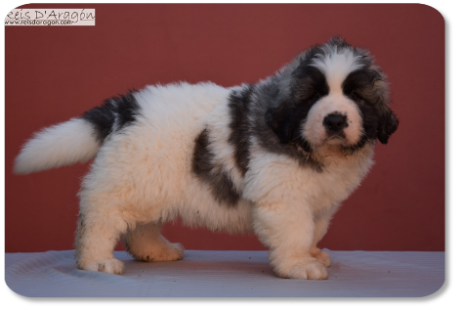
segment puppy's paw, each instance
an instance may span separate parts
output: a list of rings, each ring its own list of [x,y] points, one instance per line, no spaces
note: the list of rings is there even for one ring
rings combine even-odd
[[[161,248],[161,250],[153,254],[149,261],[174,261],[183,259],[184,255],[184,250],[183,246],[179,243],[168,243],[167,246]]]
[[[311,261],[296,264],[289,269],[286,269],[284,273],[282,272],[278,274],[282,277],[294,279],[322,280],[324,280],[328,278],[327,270],[324,265],[315,260],[309,260]]]
[[[169,250],[169,255],[171,259],[169,260],[179,260],[183,259],[184,255],[184,247],[179,243],[171,243],[171,247]]]
[[[133,256],[137,259],[142,261],[151,262],[159,262],[174,261],[183,259],[184,255],[184,250],[183,246],[179,243],[169,243],[161,245],[153,245],[152,247],[143,249],[136,252],[130,251]]]
[[[89,271],[93,271],[109,273],[121,275],[123,273],[124,267],[124,263],[114,258],[112,259],[102,260],[100,261],[88,263],[79,266],[80,269]]]
[[[318,248],[316,248],[311,251],[311,256],[315,258],[316,258],[316,260],[322,264],[327,268],[331,266],[331,261],[330,256],[327,252],[323,251]]]

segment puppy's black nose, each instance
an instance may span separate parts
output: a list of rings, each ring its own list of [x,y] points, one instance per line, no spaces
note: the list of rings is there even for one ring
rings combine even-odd
[[[345,115],[334,113],[335,114],[330,114],[324,118],[323,123],[323,124],[326,128],[327,129],[332,132],[338,132],[342,130],[344,128],[348,126],[347,119]]]

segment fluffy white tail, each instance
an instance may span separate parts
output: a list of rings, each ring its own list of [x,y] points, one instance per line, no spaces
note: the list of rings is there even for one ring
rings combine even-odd
[[[96,154],[100,146],[94,135],[94,129],[90,123],[81,118],[75,118],[63,123],[58,124],[44,129],[34,135],[34,137],[25,144],[15,161],[14,172],[18,174],[24,174],[72,164],[79,162],[85,162],[93,158]]]

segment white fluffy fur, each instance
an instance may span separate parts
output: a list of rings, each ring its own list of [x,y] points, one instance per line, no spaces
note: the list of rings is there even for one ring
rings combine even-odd
[[[140,107],[136,122],[126,128],[122,135],[114,134],[99,147],[91,132],[89,124],[79,118],[44,130],[27,143],[16,162],[16,172],[25,173],[86,160],[96,155],[91,171],[83,180],[80,196],[81,217],[76,242],[78,267],[87,270],[121,274],[124,265],[113,257],[112,251],[121,234],[136,258],[149,261],[177,260],[182,258],[184,249],[178,244],[170,244],[160,233],[161,223],[180,217],[185,224],[230,232],[254,231],[260,239],[270,250],[270,262],[280,277],[303,279],[327,279],[327,268],[330,264],[329,255],[318,248],[317,243],[325,235],[330,220],[340,204],[358,185],[372,164],[372,145],[368,144],[352,156],[345,156],[338,152],[334,143],[324,143],[324,130],[321,125],[324,116],[334,111],[339,111],[347,115],[350,125],[345,132],[350,144],[357,142],[361,129],[359,112],[352,102],[341,94],[340,85],[347,74],[356,68],[352,55],[336,53],[334,57],[317,60],[316,66],[324,72],[333,91],[314,106],[303,126],[306,138],[313,143],[319,156],[323,157],[325,168],[322,173],[307,167],[302,167],[293,159],[285,155],[267,152],[260,144],[257,137],[251,137],[250,160],[248,172],[243,176],[236,166],[234,156],[234,146],[228,142],[230,117],[228,99],[231,90],[211,83],[192,85],[185,83],[163,86],[150,86],[134,94]],[[216,201],[207,185],[192,174],[192,162],[195,139],[206,125],[209,130],[215,164],[222,165],[234,184],[244,195],[235,207],[222,206]]]
[[[325,75],[328,82],[329,87],[332,92],[341,92],[341,85],[350,72],[352,72],[362,67],[358,61],[360,56],[355,54],[349,49],[338,50],[337,46],[325,46],[322,48],[330,50],[326,54],[321,56],[317,56],[314,60],[313,65],[322,71]]]
[[[95,156],[100,146],[93,137],[93,130],[90,124],[81,119],[72,119],[68,121],[42,130],[34,135],[34,137],[25,144],[15,162],[14,172],[18,174],[26,174],[37,171],[73,164],[79,162],[87,162]]]
[[[322,150],[328,158],[325,172],[317,172],[313,170],[300,168],[296,162],[284,156],[268,154],[261,148],[254,147],[251,154],[253,161],[246,178],[247,182],[244,193],[245,197],[257,203],[254,212],[254,228],[260,240],[270,248],[270,260],[277,274],[283,277],[306,279],[327,279],[327,272],[325,268],[330,265],[330,260],[328,255],[317,248],[317,244],[325,234],[330,220],[342,201],[355,189],[372,165],[372,150],[369,146],[356,157],[347,158],[340,156],[334,156],[334,147],[326,146]]]

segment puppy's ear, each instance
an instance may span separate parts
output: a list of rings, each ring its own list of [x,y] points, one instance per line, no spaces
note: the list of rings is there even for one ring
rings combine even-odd
[[[383,144],[387,144],[390,136],[391,135],[397,130],[399,122],[398,118],[395,115],[392,111],[392,110],[388,108],[380,119],[379,122],[378,133],[378,137],[379,141]]]
[[[266,123],[273,131],[279,138],[281,143],[288,143],[292,138],[292,129],[291,122],[292,115],[291,110],[288,103],[283,103],[275,108],[268,109],[265,115],[265,119]]]

